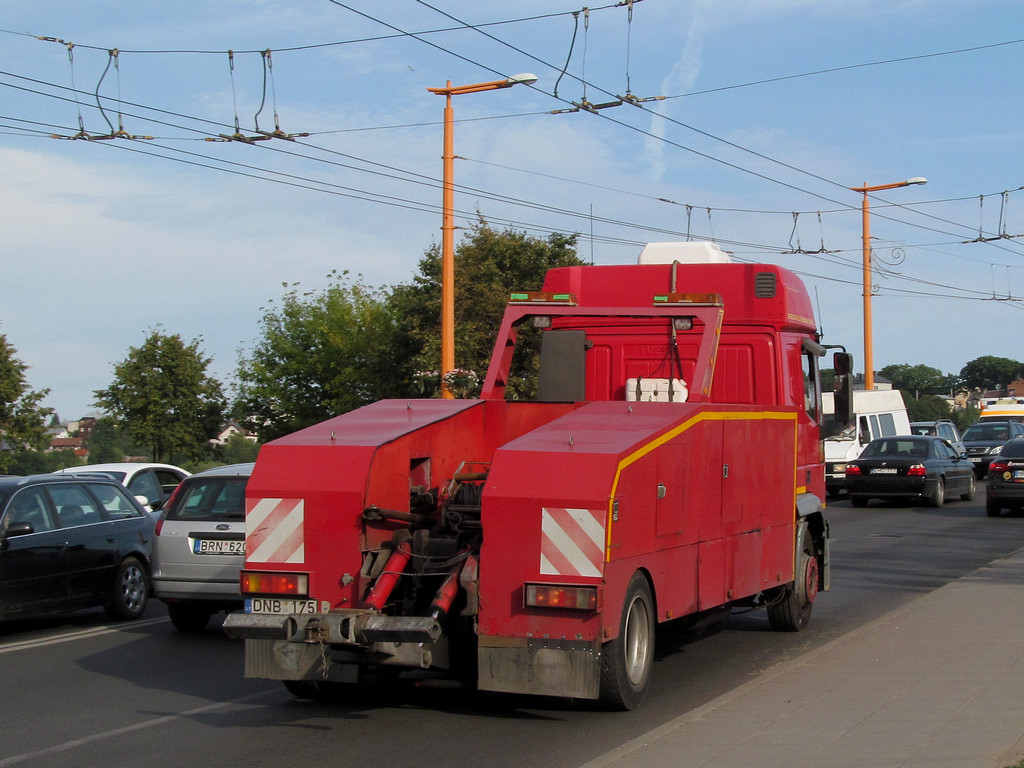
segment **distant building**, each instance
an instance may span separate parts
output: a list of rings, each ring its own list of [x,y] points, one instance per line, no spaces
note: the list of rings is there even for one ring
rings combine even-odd
[[[80,437],[54,437],[50,439],[49,452],[72,450],[76,456],[85,458],[88,454],[88,450],[84,446],[84,439]]]
[[[876,372],[874,375],[874,390],[893,390],[892,381],[887,379]],[[855,374],[852,388],[855,390],[863,390],[865,377],[864,374]]]
[[[234,435],[241,435],[246,439],[252,442],[257,442],[257,436],[249,433],[235,422],[230,422],[223,426],[221,430],[216,437],[210,440],[210,444],[223,445]]]

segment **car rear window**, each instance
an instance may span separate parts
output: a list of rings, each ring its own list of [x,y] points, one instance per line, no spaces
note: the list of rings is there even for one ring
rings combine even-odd
[[[1001,457],[1016,459],[1024,458],[1024,440],[1018,439],[1014,439],[1003,446],[1000,453]]]
[[[926,457],[930,455],[930,441],[907,438],[887,438],[873,441],[865,449],[861,456],[866,458],[883,457]]]
[[[170,520],[244,520],[246,477],[186,479],[181,487],[173,508],[169,509],[165,519]]]

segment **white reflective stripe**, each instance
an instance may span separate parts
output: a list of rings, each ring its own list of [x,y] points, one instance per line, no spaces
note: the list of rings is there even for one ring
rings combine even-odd
[[[581,527],[583,531],[597,547],[603,549],[605,533],[603,521],[596,517],[590,510],[582,509],[568,509],[567,511]]]
[[[581,509],[562,509],[576,525],[569,531],[565,530],[546,507],[542,512],[542,534],[547,543],[553,548],[552,557],[557,553],[565,561],[564,565],[555,563],[541,552],[540,573],[547,575],[571,575],[598,577],[602,575],[600,564],[591,559],[582,547],[586,546],[589,551],[600,552],[603,545],[603,527],[589,510]],[[580,536],[585,539],[581,542],[577,542],[573,536]]]
[[[304,546],[302,540],[304,516],[304,502],[300,499],[283,518],[271,520],[274,514],[286,500],[280,499],[261,499],[247,514],[247,543],[254,546],[251,551],[247,551],[247,562],[270,562],[301,563],[304,559]],[[298,541],[293,537],[298,533]]]
[[[549,560],[542,553],[540,557],[540,573],[546,575],[557,574],[557,571]]]
[[[246,518],[246,523],[247,531],[253,531],[260,526],[275,509],[282,499],[272,498],[260,499],[247,513]]]

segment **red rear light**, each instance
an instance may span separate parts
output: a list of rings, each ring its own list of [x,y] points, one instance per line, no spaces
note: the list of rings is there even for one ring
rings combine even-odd
[[[1007,471],[1010,468],[1006,460],[996,460],[991,463],[989,467],[989,471],[990,473]]]
[[[240,587],[243,594],[306,596],[308,592],[308,574],[247,571],[243,570],[240,575]]]
[[[847,466],[845,475],[861,475],[861,470],[859,466],[851,464]]]
[[[925,466],[922,464],[913,464],[908,468],[907,473],[908,476],[925,476],[927,472]]]
[[[526,607],[556,608],[593,611],[597,609],[598,599],[596,586],[581,586],[525,584],[525,603]]]

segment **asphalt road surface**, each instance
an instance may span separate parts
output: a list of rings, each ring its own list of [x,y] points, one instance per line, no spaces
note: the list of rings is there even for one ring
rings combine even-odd
[[[293,699],[278,682],[242,678],[242,644],[224,637],[217,624],[194,636],[174,631],[161,604],[152,602],[141,622],[110,625],[102,611],[89,611],[62,618],[0,625],[0,679],[3,691],[0,766],[110,766],[330,766],[513,767],[568,768],[579,765],[747,681],[767,667],[818,646],[1024,545],[1024,515],[985,516],[983,484],[975,502],[950,502],[938,509],[873,504],[857,510],[842,500],[829,505],[832,540],[832,591],[819,596],[809,630],[795,634],[771,632],[763,610],[733,616],[719,627],[698,636],[668,624],[659,630],[653,683],[646,703],[638,712],[610,713],[580,702],[452,691],[385,690],[350,702],[323,704]]]

